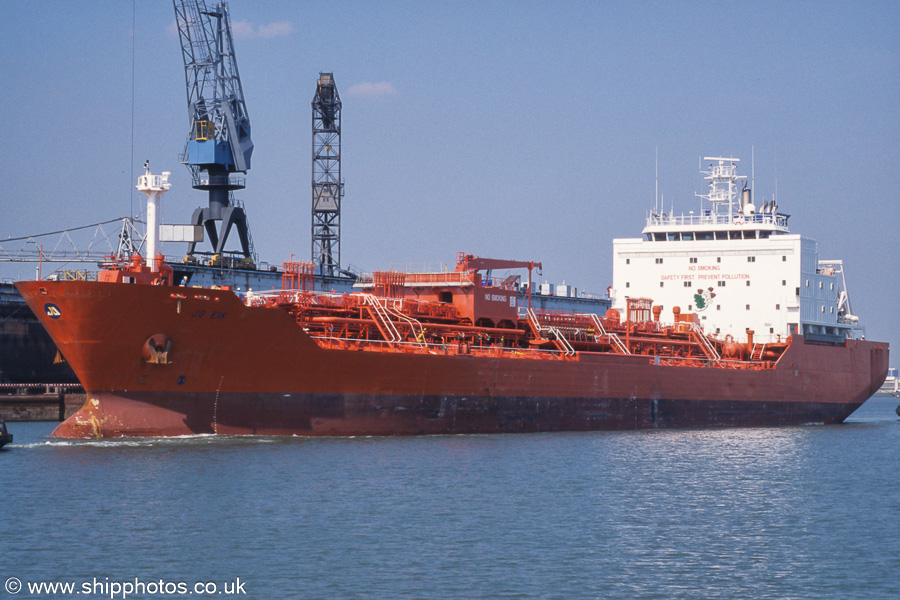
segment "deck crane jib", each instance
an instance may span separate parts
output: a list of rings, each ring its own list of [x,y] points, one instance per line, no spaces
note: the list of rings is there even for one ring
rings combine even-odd
[[[191,171],[193,188],[208,191],[209,207],[195,209],[191,224],[203,226],[213,247],[213,262],[220,260],[231,226],[235,227],[239,235],[244,261],[252,262],[252,246],[245,211],[234,201],[233,192],[245,188],[245,178],[231,175],[249,171],[253,146],[250,134],[250,125],[235,56],[227,4],[218,2],[213,10],[207,8],[205,0],[173,0],[183,57],[190,128],[182,161]],[[196,242],[190,242],[188,249],[188,259],[193,258]]]

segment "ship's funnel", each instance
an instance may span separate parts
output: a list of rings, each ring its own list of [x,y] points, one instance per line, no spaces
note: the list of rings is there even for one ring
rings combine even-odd
[[[752,201],[751,189],[747,188],[743,188],[741,198],[742,212],[745,217],[751,216],[755,214],[755,206]]]

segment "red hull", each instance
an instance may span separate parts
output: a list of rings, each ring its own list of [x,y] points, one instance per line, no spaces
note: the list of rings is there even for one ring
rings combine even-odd
[[[797,336],[773,369],[753,370],[654,365],[645,357],[580,352],[574,359],[544,360],[521,358],[321,349],[282,309],[247,308],[232,292],[93,282],[29,282],[16,284],[80,378],[89,396],[84,408],[60,426],[54,435],[69,437],[136,435],[175,435],[199,433],[305,435],[387,435],[777,425],[841,422],[876,391],[888,371],[888,344],[853,340],[837,346],[807,343]],[[148,364],[141,351],[149,337],[160,334],[172,341],[166,364]]]

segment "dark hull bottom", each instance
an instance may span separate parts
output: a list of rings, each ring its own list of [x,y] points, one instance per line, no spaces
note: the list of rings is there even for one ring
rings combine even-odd
[[[512,397],[494,398],[305,395],[263,394],[144,394],[90,393],[84,407],[53,431],[55,437],[171,436],[197,434],[238,434],[315,436],[400,435],[654,429],[671,428],[746,427],[839,423],[848,417],[861,403],[823,403],[777,400],[718,401],[714,400],[555,398]]]

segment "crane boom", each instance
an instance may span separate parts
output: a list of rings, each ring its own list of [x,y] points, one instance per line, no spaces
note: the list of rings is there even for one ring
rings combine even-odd
[[[189,120],[191,127],[188,150],[191,158],[206,159],[214,157],[219,165],[223,156],[214,156],[219,149],[205,149],[220,143],[231,159],[229,172],[248,172],[253,145],[250,135],[250,124],[235,56],[227,5],[218,3],[215,10],[208,10],[204,0],[175,0],[174,4],[184,64]],[[189,164],[201,166],[206,163],[191,160]]]
[[[542,269],[542,264],[538,262],[483,258],[460,252],[458,258],[456,269],[457,272],[472,272],[480,270],[507,269],[524,268],[530,271],[535,268]]]

